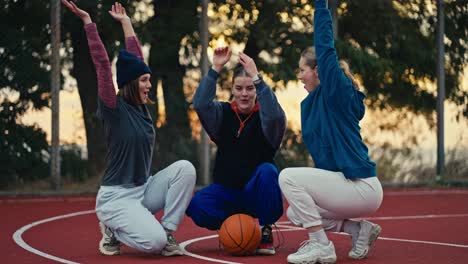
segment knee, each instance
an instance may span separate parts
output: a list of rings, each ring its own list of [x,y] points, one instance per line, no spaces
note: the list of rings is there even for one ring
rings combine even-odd
[[[208,215],[201,213],[199,213],[191,216],[192,219],[195,224],[200,227],[205,228],[212,231],[219,230],[222,224],[222,221],[217,221],[219,220],[212,218],[214,217],[206,216]]]
[[[291,176],[291,169],[287,168],[281,171],[279,175],[279,183],[281,190],[282,190],[286,189],[290,184],[291,186],[292,181]]]
[[[274,164],[266,162],[263,163],[262,163],[258,166],[258,170],[259,170],[266,173],[271,174],[278,174],[278,170],[276,166]]]
[[[286,210],[286,215],[287,217],[291,222],[292,223],[297,226],[302,226],[303,224],[298,218],[294,212],[293,211],[291,207],[288,207],[287,212]]]
[[[271,163],[265,163],[267,162],[260,164],[257,168],[258,175],[265,179],[274,179],[276,182],[278,178],[278,170],[276,166]]]
[[[155,232],[148,232],[146,238],[143,238],[141,243],[138,243],[139,247],[140,250],[149,253],[157,253],[161,252],[164,247],[166,246],[167,242],[167,237],[165,233]]]
[[[218,218],[207,213],[205,209],[202,205],[200,201],[195,196],[190,203],[186,211],[187,216],[189,216],[197,226],[209,229],[210,230],[218,230],[223,222],[218,219]]]
[[[191,176],[195,177],[196,171],[195,167],[194,166],[190,161],[186,160],[179,160],[181,161],[177,161],[177,162],[180,167],[183,174],[191,175]]]
[[[293,212],[291,207],[288,207],[286,211],[286,215],[289,220],[296,219],[294,212]],[[295,224],[296,224],[295,221],[291,221]]]
[[[180,175],[181,179],[185,181],[194,185],[196,180],[196,170],[194,166],[190,161],[186,160],[180,160],[176,162],[177,165],[180,169],[180,173],[177,175]]]

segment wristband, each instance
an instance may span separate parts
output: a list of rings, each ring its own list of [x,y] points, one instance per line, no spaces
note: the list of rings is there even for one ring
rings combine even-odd
[[[263,79],[262,75],[259,73],[260,74],[256,74],[252,79],[253,83],[256,85],[260,83]]]

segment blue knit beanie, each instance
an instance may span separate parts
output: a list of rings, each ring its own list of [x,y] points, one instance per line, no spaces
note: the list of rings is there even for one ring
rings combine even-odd
[[[117,72],[117,82],[119,89],[129,82],[136,79],[142,75],[147,73],[151,73],[151,71],[147,65],[143,61],[133,54],[122,48],[119,53],[118,59],[116,64]]]

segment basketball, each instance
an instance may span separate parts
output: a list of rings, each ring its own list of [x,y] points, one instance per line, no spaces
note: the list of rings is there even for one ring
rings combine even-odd
[[[244,214],[235,214],[226,219],[221,226],[219,233],[219,240],[225,252],[229,253],[229,254],[238,256],[251,255],[255,253],[261,241],[261,233],[260,228],[256,220],[252,217],[248,215]]]

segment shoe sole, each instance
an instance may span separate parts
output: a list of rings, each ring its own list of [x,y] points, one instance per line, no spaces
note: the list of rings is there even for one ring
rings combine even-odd
[[[356,259],[362,259],[366,258],[373,244],[378,238],[380,234],[382,229],[379,225],[375,224],[372,228],[371,231],[370,238],[369,236],[368,249],[366,253],[361,256],[359,256],[347,255],[351,258]]]
[[[119,255],[121,254],[120,249],[115,251],[109,251],[105,249],[103,245],[105,241],[102,238],[101,241],[99,243],[99,251],[102,255],[111,256]],[[105,232],[105,227],[103,223],[101,222],[99,222],[99,227],[102,235],[104,236]]]
[[[175,256],[183,256],[184,254],[185,253],[181,250],[167,251],[162,250],[161,255],[166,257]]]
[[[276,253],[277,252],[273,249],[257,249],[256,254],[261,255],[275,255]]]
[[[287,263],[294,264],[332,264],[336,263],[337,258],[325,258],[323,259],[319,259],[315,261],[308,261],[294,262],[289,262]]]
[[[115,252],[107,251],[103,249],[100,248],[99,250],[102,255],[110,256],[114,256],[122,254],[119,252]]]
[[[257,255],[271,256],[276,255],[276,251],[266,250],[257,250]]]
[[[101,243],[100,242],[99,249],[100,253],[103,255],[109,256],[120,255],[120,250],[116,251],[108,251],[103,247]]]

